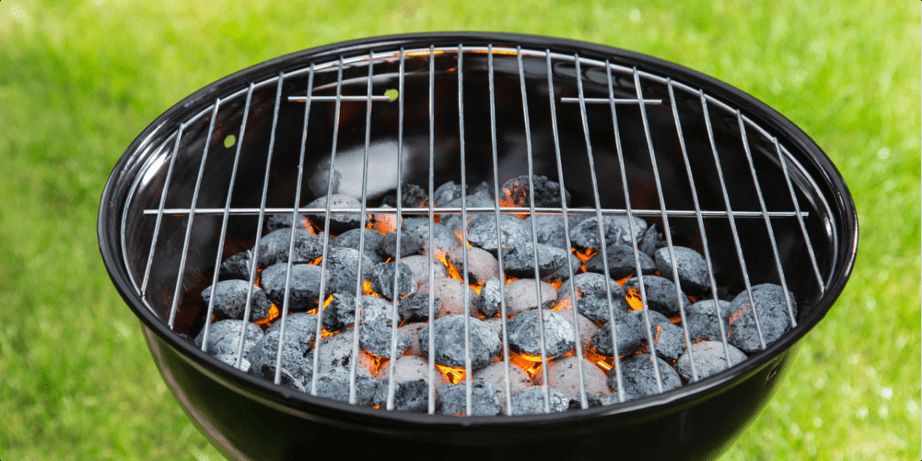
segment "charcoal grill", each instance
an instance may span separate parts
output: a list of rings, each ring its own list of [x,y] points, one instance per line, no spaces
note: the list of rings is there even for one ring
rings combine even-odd
[[[446,33],[404,35],[358,40],[302,51],[251,67],[204,87],[168,110],[138,136],[115,166],[102,196],[98,227],[101,252],[116,288],[141,321],[154,359],[177,399],[206,436],[229,457],[239,459],[283,459],[315,455],[357,457],[382,454],[414,459],[471,458],[596,459],[616,455],[641,459],[713,459],[730,445],[774,393],[799,341],[829,311],[851,272],[857,247],[857,219],[845,182],[819,147],[787,119],[745,93],[682,66],[623,50],[571,40],[510,34]],[[428,414],[392,411],[393,376],[387,408],[376,409],[315,397],[316,378],[305,394],[279,385],[281,369],[277,366],[273,383],[223,365],[181,337],[208,330],[213,306],[203,304],[198,293],[218,280],[217,268],[225,258],[254,246],[269,215],[294,211],[304,214],[360,213],[365,228],[367,215],[423,216],[489,214],[499,223],[500,214],[633,215],[662,226],[670,252],[679,244],[697,249],[707,260],[712,299],[718,299],[717,287],[749,294],[755,282],[777,283],[795,294],[798,314],[786,298],[791,330],[774,343],[765,344],[745,362],[705,379],[695,378],[679,389],[605,407],[589,408],[584,385],[578,398],[583,409],[537,416],[509,416],[465,417],[436,415],[431,397]],[[411,183],[432,190],[447,179],[471,185],[485,180],[494,186],[494,207],[462,207],[391,208],[376,206],[384,194]],[[509,206],[500,202],[499,183],[518,175],[548,175],[573,194],[574,207]],[[339,192],[360,198],[361,208],[306,208],[303,203],[332,192],[339,173]],[[279,320],[283,329],[288,311],[287,296]],[[465,379],[470,410],[470,358]],[[613,365],[622,385],[617,352]],[[355,401],[353,362],[350,401]]]

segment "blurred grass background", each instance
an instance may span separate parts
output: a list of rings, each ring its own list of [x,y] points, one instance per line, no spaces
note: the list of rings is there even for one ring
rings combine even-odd
[[[0,445],[0,459],[221,459],[221,455],[198,433],[164,385],[144,343],[139,324],[110,283],[98,252],[95,226],[99,197],[111,168],[133,138],[160,113],[193,91],[234,71],[289,52],[348,39],[395,33],[444,30],[491,30],[551,35],[613,45],[670,60],[719,78],[759,98],[798,124],[823,147],[845,177],[858,207],[861,237],[859,256],[850,283],[829,315],[804,339],[789,380],[722,460],[895,460],[920,459],[920,10],[912,2],[740,2],[719,1],[618,3],[564,2],[429,1],[415,0],[279,2],[131,2],[124,0],[0,1]]]

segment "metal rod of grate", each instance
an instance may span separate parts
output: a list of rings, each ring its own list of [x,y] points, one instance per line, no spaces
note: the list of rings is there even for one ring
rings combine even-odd
[[[173,142],[158,208],[142,211],[156,218],[142,281],[138,291],[145,300],[163,215],[187,215],[185,236],[167,324],[174,327],[195,215],[223,215],[215,267],[220,265],[230,215],[258,215],[256,241],[260,241],[265,214],[292,213],[292,229],[299,213],[324,213],[323,246],[312,380],[308,392],[316,396],[320,369],[320,349],[323,345],[322,320],[325,297],[331,214],[360,212],[359,249],[364,248],[367,213],[395,213],[397,226],[395,265],[400,263],[401,244],[400,219],[405,215],[427,215],[429,249],[433,248],[435,214],[460,214],[464,224],[470,212],[493,212],[497,231],[499,278],[505,280],[500,216],[506,213],[552,213],[562,215],[564,236],[570,241],[569,215],[595,215],[600,241],[605,242],[602,216],[660,217],[671,264],[677,266],[669,218],[696,218],[727,363],[731,366],[728,341],[720,311],[714,271],[704,218],[726,218],[728,223],[749,302],[756,305],[735,219],[762,217],[767,231],[792,328],[796,322],[771,219],[797,218],[821,293],[826,287],[803,219],[810,214],[801,211],[788,168],[803,169],[776,139],[736,109],[698,90],[668,78],[610,63],[542,50],[459,46],[379,53],[316,64],[260,82],[250,82],[246,89],[225,97],[178,126],[159,149]],[[445,54],[456,56],[461,188],[466,191],[464,70],[462,57],[469,53],[487,53],[494,207],[467,207],[466,194],[461,194],[461,207],[436,207],[430,199],[426,208],[404,209],[399,198],[395,208],[367,207],[372,102],[391,99],[373,94],[374,62],[381,59],[399,58],[399,93],[404,94],[405,58],[428,59],[429,135],[428,196],[434,195],[436,57]],[[530,193],[528,207],[500,205],[494,55],[515,55],[521,92],[529,189],[534,190],[535,175],[524,57],[541,57],[546,64],[550,112],[562,207],[538,207]],[[335,102],[327,197],[332,196],[341,105],[343,101],[366,102],[364,165],[360,208],[333,207],[329,199],[323,208],[302,207],[300,197],[311,103]],[[292,208],[267,208],[266,201],[285,77],[308,72],[307,96],[288,96],[287,102],[305,102],[297,181]],[[254,89],[274,82],[277,86],[260,208],[232,207],[231,201]],[[224,208],[196,206],[219,109],[223,102],[243,94],[247,96]],[[677,89],[699,98],[725,210],[701,210],[674,94]],[[667,208],[645,105],[666,104],[671,108],[694,205],[693,211]],[[713,130],[709,104],[735,115],[760,207],[759,211],[732,211]],[[595,209],[571,209],[567,208],[556,103],[579,103]],[[660,209],[632,209],[616,107],[628,104],[639,106]],[[625,203],[625,209],[602,208],[586,104],[609,103]],[[189,208],[164,208],[184,129],[209,110],[212,115]],[[792,202],[794,211],[769,211],[764,200],[746,131],[752,129],[773,143]],[[351,364],[349,383],[349,402],[355,404],[362,309],[363,251],[358,251],[358,259]],[[619,402],[626,399],[618,349],[607,249],[603,243],[599,252],[602,258],[614,356],[612,362]],[[628,219],[649,354],[655,357],[656,353],[634,222]],[[513,414],[505,286],[500,284],[501,330],[505,379],[505,414]],[[367,60],[367,91],[365,96],[346,96],[342,94],[344,64]],[[578,97],[555,98],[553,60],[574,62]],[[293,259],[288,257],[284,298],[279,319],[280,327],[273,382],[280,384]],[[464,291],[465,390],[467,415],[472,412],[472,381],[469,291]],[[584,96],[582,65],[605,68],[609,98],[591,98]],[[537,250],[533,252],[537,299],[541,366],[546,371],[548,364]],[[336,96],[313,96],[316,70],[337,69]],[[431,328],[428,355],[428,414],[435,414],[435,330]],[[403,171],[404,98],[398,97],[399,107],[397,167],[397,192],[402,191]],[[614,98],[613,71],[633,78],[637,98]],[[692,350],[677,270],[672,273],[687,352]],[[588,408],[579,328],[575,328],[581,407]],[[398,298],[393,296],[389,362],[397,363]],[[643,98],[643,79],[666,84],[669,100]],[[259,247],[253,249],[244,319],[249,322]],[[469,286],[467,226],[460,226],[464,285]],[[429,256],[429,324],[434,325],[434,257]],[[397,370],[393,365],[387,377],[387,409],[393,409]],[[213,313],[218,272],[215,268],[206,319]],[[578,295],[570,283],[573,323],[578,326]],[[548,373],[543,373],[544,412],[550,412]],[[246,333],[242,328],[237,345],[237,368],[241,366]],[[752,309],[761,348],[766,348],[756,309]],[[664,390],[659,366],[652,367],[659,393]],[[531,219],[532,245],[537,248],[537,223]],[[205,322],[202,350],[206,348],[210,322]],[[572,281],[576,271],[568,258],[566,272]],[[399,270],[394,270],[394,294],[398,293]],[[692,356],[692,381],[700,379]],[[293,253],[296,233],[292,231],[288,250]],[[124,219],[121,238],[125,239]]]

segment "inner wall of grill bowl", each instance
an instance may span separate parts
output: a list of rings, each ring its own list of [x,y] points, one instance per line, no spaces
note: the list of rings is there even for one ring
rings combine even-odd
[[[465,52],[463,59],[463,101],[466,162],[461,165],[457,52],[445,51],[435,54],[434,95],[434,188],[449,180],[460,182],[460,170],[465,167],[468,185],[493,181],[490,97],[486,52]],[[215,118],[195,208],[224,208],[238,145],[224,146],[230,134],[242,143],[231,203],[232,208],[259,208],[273,121],[278,81],[255,85],[243,140],[239,140],[247,98],[245,85],[224,94]],[[223,249],[218,247],[223,215],[196,214],[183,273],[174,330],[194,337],[204,325],[206,306],[199,293],[211,284],[218,251],[222,260],[255,245],[258,215],[230,215]],[[564,184],[573,197],[571,207],[596,207],[579,104],[561,99],[579,97],[574,59],[554,56],[552,70]],[[125,258],[136,287],[141,285],[157,217],[142,211],[159,207],[175,139],[175,131],[164,133],[135,180],[135,190],[124,212]],[[644,99],[662,99],[661,103],[646,103],[649,131],[663,188],[665,207],[670,210],[695,210],[667,85],[643,74],[640,79]],[[306,102],[287,100],[291,96],[306,96],[309,72],[292,69],[283,79],[266,206],[293,208]],[[430,152],[429,49],[408,51],[405,60],[403,147],[403,182],[428,189]],[[493,53],[499,182],[529,173],[523,100],[517,55]],[[726,211],[699,92],[675,86],[674,95],[701,210]],[[761,211],[735,112],[710,101],[707,107],[732,211]],[[544,52],[522,53],[535,173],[559,182]],[[835,263],[836,241],[834,219],[824,196],[832,196],[808,176],[814,165],[801,165],[795,154],[785,160],[795,191],[822,278],[827,279]],[[637,102],[615,106],[633,210],[661,210],[640,109]],[[397,187],[399,101],[375,101],[371,110],[367,206],[379,206],[383,196]],[[801,321],[821,295],[805,237],[796,217],[773,217],[771,221],[788,289],[794,293]],[[147,298],[150,307],[164,322],[169,318],[189,215],[164,213],[151,267]],[[610,105],[586,104],[586,116],[602,208],[626,208]],[[336,102],[314,100],[310,106],[300,206],[326,194],[325,184],[331,156]],[[340,192],[360,199],[364,170],[366,101],[342,101],[334,166],[341,175]],[[190,208],[214,109],[207,106],[183,129],[164,207]],[[746,133],[768,212],[795,210],[774,142],[748,124]],[[775,257],[763,217],[736,217],[742,252],[752,284],[780,283]],[[703,219],[717,282],[735,295],[746,289],[729,220],[724,216]],[[399,59],[395,54],[373,60],[372,94],[380,95],[399,86]],[[583,59],[581,75],[585,98],[609,98],[608,81],[604,63]],[[369,59],[347,60],[342,70],[342,95],[366,96]],[[669,216],[673,244],[704,251],[696,217]],[[313,96],[336,96],[337,64],[327,66],[317,62]],[[634,78],[629,68],[612,70],[614,98],[637,99]],[[650,223],[663,227],[660,217],[643,217]]]

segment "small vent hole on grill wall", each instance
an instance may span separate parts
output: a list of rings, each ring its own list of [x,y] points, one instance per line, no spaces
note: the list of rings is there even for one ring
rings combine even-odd
[[[234,135],[228,135],[224,140],[224,146],[227,148],[233,147],[236,143],[236,139]]]

